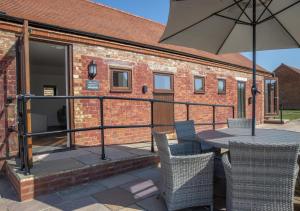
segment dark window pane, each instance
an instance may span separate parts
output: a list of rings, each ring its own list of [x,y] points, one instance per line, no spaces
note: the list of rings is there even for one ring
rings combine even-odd
[[[128,72],[122,72],[114,71],[113,74],[113,86],[116,87],[129,87],[128,74]]]
[[[195,91],[197,92],[204,91],[204,78],[195,78]]]
[[[225,80],[218,80],[218,92],[220,93],[224,93],[226,91],[226,87]]]
[[[166,90],[172,90],[171,84],[172,84],[171,80],[171,76],[169,75],[155,75],[154,78],[155,81],[154,82],[155,89]]]

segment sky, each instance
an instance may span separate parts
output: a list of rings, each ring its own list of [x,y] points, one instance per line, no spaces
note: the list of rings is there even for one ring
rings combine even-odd
[[[94,0],[94,1],[125,11],[133,14],[139,16],[158,22],[165,24],[167,23],[168,16],[169,10],[169,0]],[[292,66],[300,68],[300,49],[289,49],[287,50],[282,50],[262,51],[257,53],[257,63],[266,69],[272,71],[282,63]],[[243,53],[243,55],[251,59],[252,55],[251,53]]]

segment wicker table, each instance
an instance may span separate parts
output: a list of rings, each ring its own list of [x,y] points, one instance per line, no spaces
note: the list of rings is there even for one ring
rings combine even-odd
[[[300,144],[300,133],[291,131],[284,130],[266,129],[256,129],[256,136],[251,136],[251,129],[239,128],[230,128],[214,131],[212,130],[200,132],[199,134],[200,140],[208,144],[217,148],[228,149],[230,141],[234,141],[252,143],[268,143],[272,144],[287,143],[296,143]],[[300,195],[300,171],[299,173],[296,188],[296,195]],[[298,159],[298,164],[300,164],[299,161],[300,159]]]
[[[251,136],[251,129],[237,128],[227,128],[229,129],[224,129],[216,131],[206,131],[199,133],[200,139],[206,143],[213,146],[217,148],[223,148],[228,149],[230,141],[234,141],[252,143],[268,143],[273,144],[292,143],[296,143],[300,144],[300,133],[285,130],[265,129],[256,129],[256,136]]]

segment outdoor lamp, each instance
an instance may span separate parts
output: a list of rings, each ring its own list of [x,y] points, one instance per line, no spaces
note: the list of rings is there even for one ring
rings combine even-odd
[[[97,74],[97,66],[95,61],[94,60],[92,61],[91,62],[88,67],[88,76],[90,80],[94,79]]]

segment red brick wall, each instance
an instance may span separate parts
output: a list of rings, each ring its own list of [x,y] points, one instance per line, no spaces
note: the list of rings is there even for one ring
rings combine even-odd
[[[105,95],[144,98],[153,98],[153,72],[169,72],[174,74],[174,97],[175,101],[186,101],[200,103],[218,104],[237,105],[237,81],[236,77],[240,77],[247,81],[247,89],[246,98],[251,97],[252,76],[249,74],[213,67],[208,67],[202,65],[150,56],[124,51],[106,48],[81,45],[73,45],[74,65],[74,95]],[[131,102],[111,100],[105,100],[105,124],[109,125],[140,124],[150,124],[150,105],[146,102]],[[99,125],[99,102],[96,100],[80,100],[75,103],[75,127],[91,126]],[[105,143],[110,144],[128,143],[145,141],[150,139],[150,129],[112,129],[105,131]],[[133,88],[131,93],[114,93],[110,92],[109,76],[109,66],[132,68],[132,84]],[[190,119],[196,120],[196,123],[212,123],[212,108],[205,106],[190,106]],[[87,71],[88,65],[92,60],[96,61],[98,69],[98,74],[95,79],[100,81],[100,91],[87,91],[84,86],[87,79]],[[85,145],[96,145],[100,144],[100,133],[90,132],[84,132],[76,134],[75,143],[80,146]],[[206,89],[204,94],[194,94],[194,75],[200,75],[205,76]],[[216,108],[217,122],[226,122],[227,118],[232,117],[232,108]],[[186,107],[183,105],[175,105],[175,120],[186,120]],[[219,95],[217,89],[217,82],[218,78],[225,78],[227,87],[226,95]],[[263,93],[258,98],[257,118],[258,122],[262,122],[263,116],[263,109],[262,105]],[[263,78],[259,75],[258,80],[259,90],[263,90]],[[247,118],[251,118],[251,105],[246,105]],[[142,85],[148,85],[148,92],[145,94],[142,93]],[[198,126],[198,130],[212,129],[212,126]],[[217,127],[224,127],[223,124]]]
[[[288,67],[284,65],[282,65],[275,71],[276,75],[277,78],[278,76],[279,91],[279,95],[280,103],[282,103],[284,107],[284,109],[300,109],[300,99],[299,95],[300,81],[300,73],[298,73],[292,70]]]
[[[15,155],[18,149],[17,136],[15,132],[8,132],[8,127],[16,125],[16,114],[15,109],[16,105],[15,101],[10,104],[6,104],[7,98],[11,96],[15,98],[16,92],[16,51],[15,46],[16,38],[14,34],[6,32],[0,31],[0,171],[6,158],[10,156]]]
[[[237,82],[235,77],[241,77],[247,80],[247,99],[251,95],[250,91],[251,85],[251,74],[234,71],[217,67],[210,67],[199,64],[137,53],[127,51],[88,45],[78,44],[73,44],[73,86],[75,95],[104,95],[121,96],[143,98],[153,98],[153,71],[160,71],[174,73],[175,97],[175,101],[186,101],[202,103],[229,104],[233,104],[236,106],[237,101],[236,90]],[[16,125],[16,106],[15,101],[11,104],[7,106],[5,104],[7,96],[16,96],[16,51],[15,46],[16,38],[15,34],[7,32],[0,31],[0,120],[0,163],[2,163],[6,157],[16,154],[18,145],[16,132],[8,133],[8,127]],[[115,101],[107,100],[105,103],[105,124],[109,125],[130,124],[146,124],[150,123],[150,108],[149,103],[141,102],[135,102]],[[74,122],[76,127],[84,127],[99,125],[99,102],[96,100],[76,100],[74,110],[75,115]],[[132,68],[133,88],[131,93],[111,93],[109,83],[109,65],[120,67],[128,67]],[[106,144],[132,143],[133,142],[145,141],[150,139],[150,130],[146,128],[144,129],[114,129],[105,131]],[[98,68],[98,74],[95,79],[100,81],[100,91],[89,91],[85,90],[85,82],[87,79],[87,66],[91,60],[96,60]],[[76,133],[75,144],[81,146],[100,145],[100,136],[99,132],[91,131],[87,132]],[[197,122],[211,122],[212,118],[212,109],[208,107],[191,106],[190,115],[190,119],[194,119]],[[205,76],[206,84],[206,90],[205,94],[194,94],[193,75],[200,75]],[[218,95],[217,90],[217,79],[221,77],[226,79],[227,83],[227,91],[226,95]],[[224,109],[218,108],[216,111],[218,122],[222,122],[232,115],[230,109]],[[186,110],[184,106],[175,106],[175,120],[184,120],[186,117]],[[259,123],[263,118],[263,95],[259,95],[257,114]],[[263,79],[261,75],[258,78],[259,89],[263,91]],[[148,92],[145,94],[142,93],[142,85],[148,85]],[[251,104],[247,108],[247,117],[251,117]],[[212,127],[201,126],[197,129],[202,130]]]

